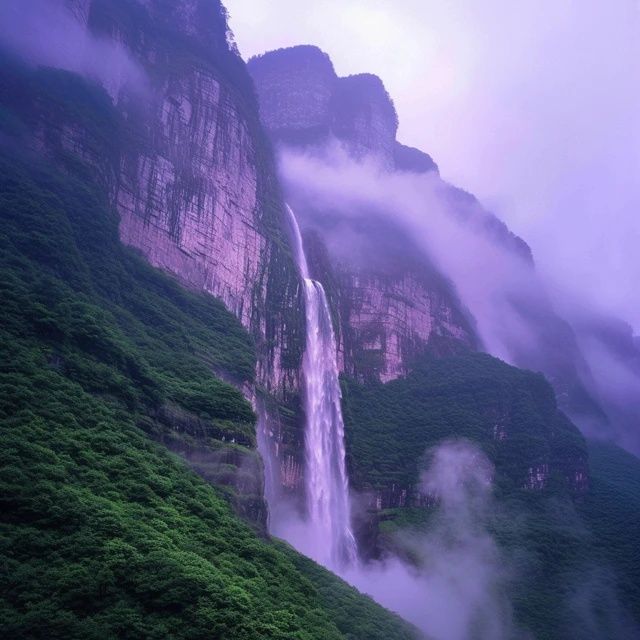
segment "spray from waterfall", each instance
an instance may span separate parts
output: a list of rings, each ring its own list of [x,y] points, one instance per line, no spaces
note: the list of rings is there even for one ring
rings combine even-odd
[[[306,330],[307,336],[303,367],[306,426],[305,432],[306,492],[309,534],[313,539],[311,555],[324,565],[336,569],[352,563],[357,559],[357,549],[350,523],[351,515],[348,480],[345,463],[344,426],[341,409],[341,397],[336,358],[336,344],[330,311],[325,291],[321,283],[310,278],[308,266],[297,221],[292,210],[287,206],[295,247],[295,256],[304,284],[306,312]]]

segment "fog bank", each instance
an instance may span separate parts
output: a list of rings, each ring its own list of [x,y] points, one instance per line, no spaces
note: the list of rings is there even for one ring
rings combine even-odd
[[[632,357],[633,341],[630,328],[617,320],[616,330],[608,341],[593,340],[610,321],[602,313],[602,307],[581,295],[579,287],[572,289],[541,273],[507,242],[486,231],[486,213],[479,204],[472,204],[461,217],[458,204],[451,199],[448,185],[436,174],[389,173],[372,158],[355,160],[335,141],[319,151],[303,152],[286,149],[280,153],[280,171],[287,194],[301,202],[306,202],[316,211],[331,211],[332,215],[363,223],[378,217],[399,226],[453,284],[463,304],[473,316],[484,350],[512,364],[545,372],[563,398],[566,386],[579,382],[591,396],[591,401],[613,410],[608,420],[577,410],[573,417],[587,435],[615,440],[636,454],[640,452],[640,440],[635,419],[640,385],[640,364]],[[348,256],[354,241],[346,232],[332,233],[329,229],[324,236],[332,252]],[[628,348],[614,348],[626,330]],[[322,224],[315,219],[301,224]]]
[[[0,46],[12,54],[35,66],[48,66],[78,73],[101,83],[115,101],[122,86],[126,84],[137,91],[145,91],[147,80],[146,75],[140,65],[130,57],[125,48],[114,40],[94,36],[84,25],[82,11],[78,8],[74,12],[62,2],[51,0],[4,0],[0,5]]]
[[[401,543],[410,549],[413,557],[419,559],[419,566],[410,566],[395,558],[346,571],[344,577],[358,588],[420,628],[427,636],[436,640],[466,640],[472,637],[481,637],[490,640],[501,640],[512,637],[513,629],[511,605],[507,596],[508,564],[486,526],[487,518],[493,505],[491,499],[493,469],[491,463],[477,447],[466,441],[449,441],[429,450],[426,455],[426,465],[421,478],[421,491],[433,497],[437,504],[432,515],[428,533],[404,538]]]
[[[512,0],[408,0],[398,3],[387,0],[329,0],[312,6],[288,0],[257,3],[250,0],[227,0],[231,24],[244,59],[271,49],[303,43],[318,45],[330,55],[339,75],[369,72],[381,76],[399,112],[399,140],[431,154],[446,178],[474,193],[531,244],[543,274],[554,277],[560,286],[573,290],[640,329],[640,301],[637,284],[640,279],[640,180],[640,4],[635,0],[596,1]]]

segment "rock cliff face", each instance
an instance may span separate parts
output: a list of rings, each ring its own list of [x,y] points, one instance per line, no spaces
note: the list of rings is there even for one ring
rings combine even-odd
[[[396,227],[368,214],[368,225],[354,223],[330,211],[318,209],[296,190],[288,190],[286,194],[301,222],[312,269],[328,290],[336,318],[341,368],[360,379],[388,381],[407,373],[414,358],[437,343],[439,349],[449,352],[477,346],[477,339],[468,315],[458,299],[452,286],[417,249],[413,240]],[[427,154],[399,143],[395,139],[398,121],[394,106],[380,79],[372,74],[361,74],[344,78],[337,77],[328,56],[314,46],[300,46],[269,53],[249,61],[249,68],[255,82],[260,101],[261,119],[278,147],[301,147],[320,153],[327,142],[336,141],[354,158],[372,157],[387,171],[437,172],[437,166]]]
[[[380,79],[373,74],[360,74],[337,79],[331,103],[331,131],[340,139],[345,141],[351,153],[357,158],[369,155],[377,157],[384,166],[390,169],[395,168],[395,137],[398,125],[397,115],[393,104]]]
[[[394,106],[380,79],[373,74],[360,74],[347,77],[338,77],[328,56],[317,47],[304,45],[275,51],[249,60],[249,68],[259,96],[261,120],[274,140],[290,144],[323,145],[330,136],[340,140],[356,158],[373,154],[384,167],[393,168],[396,162],[396,148],[401,147],[395,140],[398,121]],[[405,160],[400,149],[400,163]]]
[[[409,271],[397,277],[366,271],[360,274],[345,270],[340,273],[341,317],[344,321],[344,331],[342,343],[345,372],[363,380],[373,375],[384,383],[408,373],[412,356],[419,352],[436,335],[450,338],[463,344],[470,338],[463,319],[450,305],[446,295],[431,294],[416,274]]]
[[[277,56],[265,56],[251,60],[250,67],[255,78],[259,77],[262,81],[255,84],[259,93],[261,120],[266,127],[275,137],[302,136],[311,141],[315,135],[319,140],[330,132],[330,105],[337,78],[329,56],[312,46],[295,47],[295,56],[290,48],[279,51]]]
[[[143,253],[150,263],[173,275],[184,285],[217,296],[241,321],[256,341],[258,359],[255,389],[246,390],[253,402],[260,396],[269,420],[267,445],[277,457],[280,484],[296,492],[301,485],[303,447],[299,409],[299,372],[304,342],[304,305],[298,275],[283,224],[283,204],[270,146],[261,127],[251,79],[234,46],[227,27],[225,8],[215,0],[179,0],[171,4],[160,0],[66,0],[66,6],[87,35],[87,50],[96,42],[115,44],[122,62],[96,78],[109,95],[117,115],[94,104],[78,105],[77,112],[64,112],[50,96],[34,99],[25,97],[18,86],[7,88],[2,97],[19,104],[33,131],[32,146],[61,166],[82,164],[90,166],[120,215],[120,240]]]
[[[281,314],[298,298],[298,284],[292,260],[277,245],[285,238],[280,229],[281,202],[269,152],[256,119],[251,84],[241,60],[229,46],[225,12],[219,4],[197,0],[181,0],[170,7],[157,0],[146,0],[140,5],[129,2],[108,3],[97,0],[86,3],[87,28],[96,36],[120,42],[148,77],[148,93],[139,110],[125,83],[115,93],[115,100],[135,138],[122,149],[114,197],[121,219],[120,230],[122,241],[142,251],[152,264],[172,273],[189,286],[202,289],[222,299],[268,351],[261,354],[259,382],[273,393],[297,390],[297,361],[300,354],[289,340],[300,330]]]
[[[324,282],[336,318],[339,367],[348,375],[364,382],[387,382],[407,374],[414,360],[426,351],[446,354],[475,347],[472,322],[462,308],[450,283],[429,263],[403,231],[381,219],[369,218],[366,228],[356,229],[349,223],[318,211],[293,197],[295,209],[305,212],[308,227],[305,240],[308,261],[314,275]],[[346,238],[346,250],[341,244]]]

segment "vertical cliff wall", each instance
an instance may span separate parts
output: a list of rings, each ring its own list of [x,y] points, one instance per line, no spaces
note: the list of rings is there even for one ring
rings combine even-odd
[[[426,352],[447,354],[475,347],[473,323],[460,306],[452,286],[424,256],[409,236],[396,226],[370,214],[364,227],[353,226],[352,222],[317,209],[302,198],[292,196],[293,206],[305,212],[307,254],[313,274],[324,282],[331,302],[338,331],[339,364],[343,372],[363,382],[389,381],[407,374],[416,359]]]
[[[66,0],[65,5],[76,26],[77,54],[87,62],[70,68],[104,87],[116,110],[101,109],[99,103],[78,103],[73,110],[39,86],[33,94],[18,86],[3,86],[3,98],[18,106],[32,128],[32,146],[63,168],[90,167],[120,215],[120,240],[141,252],[151,264],[175,276],[183,285],[219,297],[253,336],[257,351],[256,387],[244,391],[255,400],[259,395],[266,415],[266,442],[277,460],[279,483],[295,492],[301,484],[303,446],[300,425],[299,373],[305,337],[304,302],[283,219],[283,204],[270,145],[260,124],[252,81],[227,29],[226,11],[217,0]],[[116,53],[107,65],[95,63],[96,50]]]
[[[87,27],[94,35],[121,43],[143,70],[149,82],[142,100],[137,101],[126,83],[112,89],[114,99],[126,120],[129,135],[121,153],[115,200],[121,218],[120,231],[122,241],[141,250],[152,264],[176,275],[183,283],[221,298],[258,340],[260,351],[258,380],[268,391],[280,394],[297,390],[297,366],[301,353],[295,341],[302,324],[286,311],[298,301],[298,281],[281,226],[282,205],[269,147],[260,130],[251,82],[239,57],[230,45],[224,10],[219,3],[200,0],[182,0],[169,5],[157,0],[135,2],[92,0],[86,10]]]

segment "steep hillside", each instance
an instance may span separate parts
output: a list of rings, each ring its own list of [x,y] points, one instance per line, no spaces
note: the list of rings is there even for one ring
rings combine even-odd
[[[415,540],[431,531],[433,518],[438,516],[438,502],[420,486],[420,474],[426,464],[424,452],[443,441],[462,438],[479,445],[495,468],[493,500],[485,525],[500,547],[505,570],[509,571],[509,593],[518,627],[530,630],[537,639],[634,639],[640,617],[637,576],[640,570],[640,558],[636,548],[640,508],[635,494],[640,464],[636,458],[611,445],[587,444],[572,423],[558,410],[552,389],[540,374],[519,370],[484,354],[463,354],[453,357],[421,359],[407,377],[381,385],[364,385],[348,378],[343,379],[344,405],[350,473],[364,508],[358,512],[359,533],[366,551],[375,558],[398,554],[414,564],[424,562],[416,556]]]
[[[598,558],[605,560],[614,568],[621,592],[624,594],[624,602],[636,620],[640,620],[640,551],[637,538],[640,527],[640,462],[637,457],[632,455],[612,444],[597,442],[589,442],[589,454],[592,477],[592,489],[583,501],[578,504],[578,511],[588,523],[593,535]]]
[[[50,28],[61,29],[76,60],[71,67],[102,86],[106,93],[101,102],[76,95],[73,89],[39,76],[28,76],[11,64],[3,64],[0,102],[21,116],[25,125],[24,144],[65,170],[81,162],[106,192],[109,202],[118,213],[120,239],[141,252],[151,264],[173,275],[188,288],[212,294],[221,300],[251,334],[257,355],[255,383],[269,398],[268,406],[272,426],[269,445],[279,453],[278,467],[298,470],[285,478],[293,491],[299,489],[303,467],[300,458],[299,369],[304,341],[303,305],[298,278],[282,223],[283,207],[269,143],[261,128],[251,79],[234,46],[223,5],[217,0],[181,0],[169,3],[159,0],[66,0],[62,3],[43,3],[43,12],[55,19]],[[47,5],[58,9],[44,12]]]
[[[416,363],[412,372],[405,377],[385,384],[361,385],[346,377],[344,381],[344,400],[352,478],[357,489],[377,491],[376,501],[382,507],[407,505],[420,504],[422,498],[415,490],[419,477],[420,458],[427,448],[447,438],[465,438],[479,443],[496,466],[498,483],[510,489],[542,490],[551,485],[581,493],[588,487],[587,453],[583,438],[573,424],[558,410],[552,389],[541,375],[515,368],[485,354],[469,353],[451,357],[425,357]]]
[[[0,200],[3,320],[0,339],[2,487],[2,578],[0,622],[3,637],[38,638],[363,638],[414,638],[412,629],[291,549],[264,539],[231,511],[230,502],[263,530],[262,468],[255,452],[254,412],[238,391],[214,375],[219,370],[239,383],[253,379],[255,355],[252,339],[220,302],[202,294],[190,293],[118,242],[118,217],[83,169],[62,174],[20,149],[25,128],[17,115],[4,110]],[[64,82],[67,90],[79,81],[62,72],[42,71],[34,77],[43,84]],[[215,482],[214,488],[188,468],[188,461]],[[102,93],[85,88],[85,98],[100,101]],[[168,452],[163,443],[180,452],[186,461]]]

